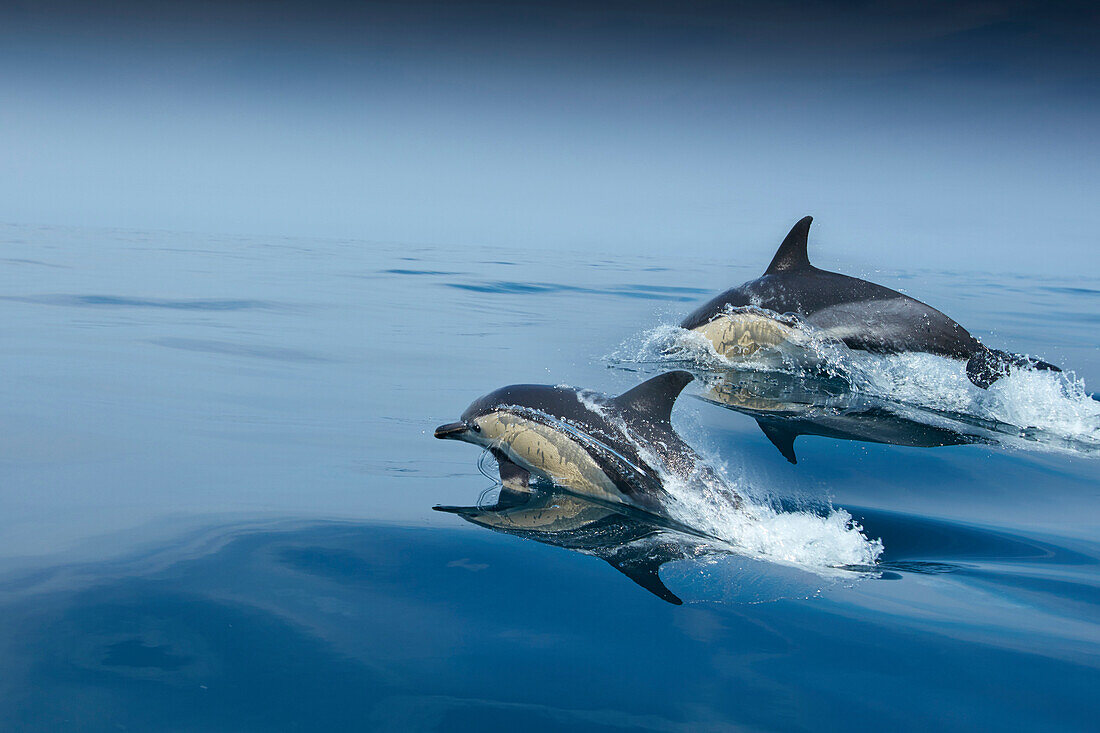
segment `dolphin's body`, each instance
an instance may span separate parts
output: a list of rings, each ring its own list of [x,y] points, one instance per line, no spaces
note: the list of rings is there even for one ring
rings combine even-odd
[[[496,506],[436,506],[436,510],[455,514],[472,523],[492,530],[599,557],[642,587],[667,602],[679,605],[682,601],[664,585],[659,576],[659,568],[666,562],[699,556],[698,542],[682,535],[665,532],[660,526],[648,521],[645,514],[594,503],[575,495],[549,491],[530,493],[519,493],[504,487]]]
[[[718,382],[709,385],[700,398],[754,418],[765,435],[790,463],[798,463],[793,444],[796,438],[803,435],[913,447],[937,447],[990,442],[981,436],[905,417],[884,401],[828,385],[807,386],[802,379],[750,371],[728,373]]]
[[[690,314],[680,326],[703,333],[727,357],[748,356],[762,347],[775,346],[789,340],[796,334],[796,320],[801,320],[826,338],[841,341],[850,348],[877,353],[925,352],[967,361],[967,377],[983,389],[1007,373],[1011,364],[1060,371],[1055,365],[987,348],[955,321],[927,304],[888,288],[857,278],[818,269],[808,262],[807,239],[812,217],[804,217],[788,233],[763,276],[722,293]],[[797,319],[775,317],[792,313]]]
[[[499,389],[474,401],[457,422],[437,427],[434,437],[460,440],[487,447],[497,459],[506,491],[522,493],[530,490],[531,479],[541,479],[567,491],[607,505],[626,505],[662,517],[665,492],[662,476],[666,471],[685,477],[707,469],[694,451],[674,432],[669,418],[676,398],[693,377],[683,370],[657,376],[614,398],[566,387],[541,385],[515,385]]]

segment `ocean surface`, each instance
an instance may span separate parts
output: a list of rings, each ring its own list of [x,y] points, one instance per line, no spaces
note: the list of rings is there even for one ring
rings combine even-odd
[[[890,270],[888,247],[874,268],[810,246],[815,263],[899,289],[950,314],[990,346],[1038,356],[1066,368],[1064,373],[1015,372],[985,393],[967,382],[962,363],[925,355],[873,357],[818,343],[808,361],[781,355],[748,365],[728,363],[674,326],[714,293],[759,275],[771,255],[730,245],[721,261],[675,252],[609,257],[591,249],[543,251],[3,225],[0,229],[0,425],[0,728],[13,731],[556,730],[594,731],[891,730],[1094,730],[1100,717],[1100,508],[1100,275],[1068,266],[1062,276],[997,271]],[[455,420],[474,398],[508,383],[568,384],[614,395],[670,368],[688,368],[698,377],[676,404],[672,424],[745,501],[737,508],[714,498],[712,485],[670,485],[680,530],[562,496],[539,496],[527,507],[498,503],[493,462],[474,446],[432,439],[434,426]]]

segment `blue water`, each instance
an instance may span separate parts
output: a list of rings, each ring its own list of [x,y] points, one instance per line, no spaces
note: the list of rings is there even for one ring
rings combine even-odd
[[[967,383],[960,364],[929,357],[838,356],[845,374],[812,377],[785,364],[731,372],[670,327],[711,294],[757,275],[765,262],[731,262],[675,252],[609,257],[590,250],[548,252],[5,225],[0,228],[0,308],[4,310],[0,379],[0,718],[10,730],[605,730],[1094,729],[1100,706],[1100,404],[1090,393],[1100,381],[1100,277],[1070,266],[1059,276],[997,271],[893,271],[883,261],[847,271],[908,292],[956,318],[993,347],[1035,354],[1073,371],[1063,376],[1020,372],[983,394]],[[698,373],[672,415],[677,430],[748,500],[742,512],[691,497],[707,487],[680,486],[681,514],[710,540],[614,514],[568,530],[490,531],[436,505],[493,511],[493,466],[471,446],[431,439],[434,426],[454,420],[480,394],[513,382],[564,383],[617,393],[675,364]],[[812,431],[795,439],[796,465],[780,454],[754,420],[763,414]]]

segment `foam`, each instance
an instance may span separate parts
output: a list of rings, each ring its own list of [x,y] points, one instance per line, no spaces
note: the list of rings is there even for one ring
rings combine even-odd
[[[881,539],[870,540],[846,511],[829,507],[824,514],[808,511],[777,511],[755,496],[744,483],[731,477],[728,468],[701,456],[695,471],[685,476],[670,470],[652,448],[637,439],[621,423],[620,428],[630,437],[642,458],[659,472],[666,495],[663,505],[670,517],[724,543],[739,554],[816,571],[853,566],[875,565],[883,550]]]
[[[698,372],[745,371],[777,371],[811,378],[842,377],[853,392],[889,403],[911,420],[958,428],[960,432],[980,435],[988,441],[1022,449],[1067,452],[1087,455],[1100,453],[1100,403],[1089,394],[1083,381],[1070,372],[1039,371],[1029,368],[1013,368],[1008,376],[995,382],[987,391],[974,386],[965,375],[965,362],[925,353],[878,355],[849,349],[842,344],[822,338],[805,325],[798,326],[809,334],[802,347],[763,349],[751,357],[733,361],[717,353],[702,334],[663,324],[624,343],[606,358],[614,364],[642,364],[693,369]]]
[[[911,353],[891,356],[854,355],[848,359],[848,371],[854,388],[860,391],[890,398],[902,404],[921,407],[962,421],[981,422],[988,430],[997,433],[998,442],[1019,447],[1069,451],[1087,454],[1100,450],[1100,403],[1086,391],[1084,382],[1071,373],[1016,368],[985,390],[972,385],[966,377],[964,363],[928,354]]]

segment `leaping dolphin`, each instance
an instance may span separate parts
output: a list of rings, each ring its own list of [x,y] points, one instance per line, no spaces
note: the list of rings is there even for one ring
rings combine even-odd
[[[558,385],[513,385],[499,389],[473,401],[458,421],[436,428],[435,438],[456,439],[488,448],[497,460],[505,490],[521,494],[531,490],[532,479],[548,481],[558,488],[611,506],[626,505],[659,517],[667,516],[663,506],[666,495],[663,476],[672,474],[687,477],[709,472],[697,454],[674,432],[670,420],[673,403],[693,376],[687,371],[674,371],[657,376],[614,398]]]
[[[861,279],[818,269],[808,260],[807,239],[812,217],[805,217],[795,224],[780,246],[764,275],[724,292],[691,313],[680,326],[700,332],[710,340],[718,352],[728,357],[748,356],[763,347],[774,346],[793,339],[797,320],[783,317],[793,314],[827,338],[839,340],[850,348],[877,353],[925,352],[967,361],[966,373],[972,383],[985,389],[1009,372],[1009,366],[1030,366],[1037,369],[1061,371],[1057,366],[1035,359],[988,348],[955,321],[929,305],[891,289]]]

